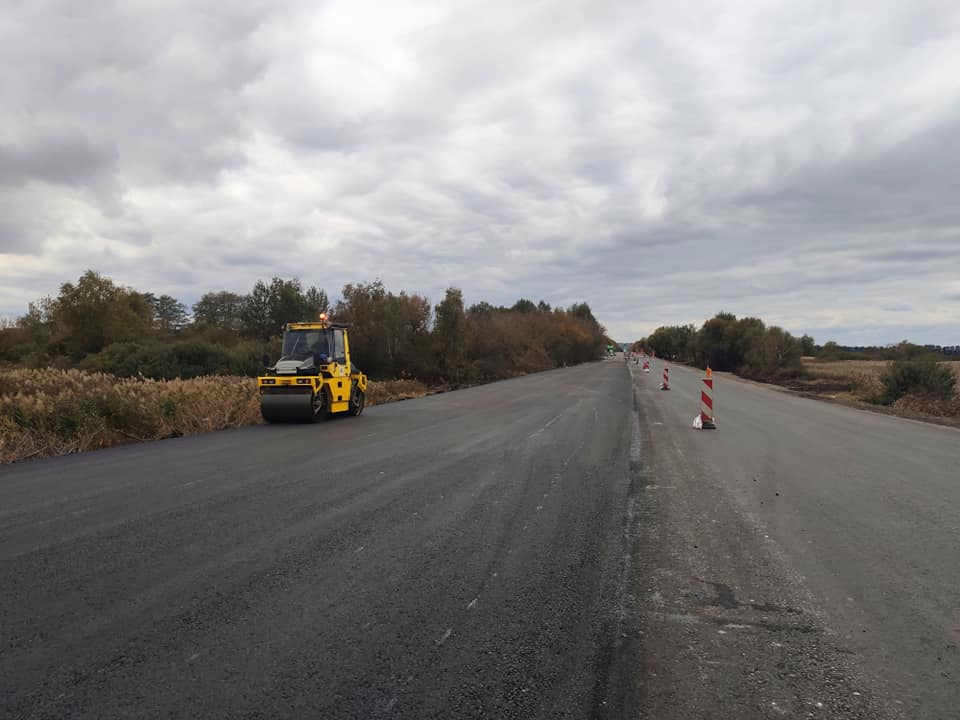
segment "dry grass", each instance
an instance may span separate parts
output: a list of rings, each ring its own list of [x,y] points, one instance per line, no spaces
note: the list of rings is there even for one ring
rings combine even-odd
[[[797,385],[797,389],[843,400],[853,400],[871,402],[880,396],[883,389],[882,376],[890,361],[849,360],[831,361],[818,361],[811,358],[804,358],[804,367],[808,378]],[[944,362],[958,379],[956,394],[952,400],[939,400],[913,395],[909,395],[895,402],[892,408],[912,414],[918,413],[940,417],[960,417],[960,361]]]
[[[393,380],[389,381],[369,381],[366,397],[366,402],[369,406],[426,396],[431,392],[430,388],[417,380]]]
[[[261,423],[255,380],[242,377],[214,377],[167,381],[119,379],[109,375],[71,370],[43,370],[14,369],[0,371],[0,464],[32,458],[68,454],[132,442],[196,434]],[[370,382],[367,401],[373,405],[426,395],[430,389],[415,380]]]
[[[892,407],[898,411],[904,411],[910,414],[919,414],[945,418],[960,418],[960,397],[955,397],[950,400],[946,400],[914,395],[907,395],[893,402]]]
[[[810,379],[810,390],[836,396],[846,395],[861,400],[868,400],[878,395],[882,390],[881,376],[889,365],[888,361],[863,361],[859,360],[843,361],[819,361],[805,359],[803,366]]]
[[[17,369],[0,372],[0,462],[12,462],[28,458],[67,454],[131,442],[202,433],[259,422],[259,410],[254,383],[248,378],[227,377],[164,381],[118,379],[112,376],[71,370],[38,370]]]

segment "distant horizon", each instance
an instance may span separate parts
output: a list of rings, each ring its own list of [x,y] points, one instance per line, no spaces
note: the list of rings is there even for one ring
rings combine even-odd
[[[810,335],[819,347],[833,340],[844,347],[881,347],[894,346],[904,340],[919,345],[934,345],[949,347],[960,345],[960,324],[929,327],[892,326],[797,329],[784,325],[756,312],[738,312],[722,308],[705,315],[697,321],[685,321],[664,322],[649,326],[649,330],[626,342],[632,343],[649,335],[658,327],[665,325],[693,325],[697,328],[719,312],[732,312],[738,317],[758,317],[767,325],[779,325],[798,338],[806,334]],[[554,302],[547,297],[536,297],[531,293],[509,294],[496,299],[485,297],[472,297],[463,287],[466,307],[479,302],[488,302],[493,305],[510,307],[520,299],[526,299],[536,303],[542,300],[554,307],[567,307],[578,302],[586,302],[592,309],[599,322],[605,326],[610,337],[624,336],[611,330],[611,326],[597,310],[597,304],[589,298],[576,298]],[[193,306],[204,293],[225,290],[243,295],[248,293],[252,286],[238,289],[224,288],[206,288],[186,299],[177,296],[169,289],[150,287],[138,287],[106,272],[93,269],[115,282],[141,292],[151,292],[158,295],[169,294],[185,304],[191,317]],[[14,320],[26,314],[29,303],[42,299],[47,294],[39,294],[24,301],[19,308],[0,308],[0,319]],[[385,284],[387,291],[424,294],[435,304],[442,296],[442,292],[433,297],[415,288]],[[327,293],[332,306],[340,297],[341,284],[334,290],[320,285]],[[49,295],[55,296],[61,284],[76,281],[82,270],[69,278],[57,281]],[[927,333],[937,338],[953,338],[945,341],[920,339],[909,334],[913,331]],[[301,276],[293,275],[284,279],[299,279],[306,284],[312,284],[312,279]],[[353,284],[370,282],[373,280],[350,280]],[[259,280],[269,280],[269,276],[260,276]]]
[[[739,317],[759,317],[767,326],[778,325],[798,338],[804,335],[810,335],[818,347],[832,341],[844,347],[893,347],[904,341],[921,346],[932,345],[942,347],[951,347],[960,346],[960,325],[955,330],[951,325],[941,328],[923,329],[929,331],[931,336],[938,338],[949,338],[945,341],[926,340],[904,334],[909,328],[901,327],[892,331],[888,328],[882,327],[850,329],[846,328],[838,329],[825,328],[821,329],[809,329],[802,331],[769,321],[760,314],[754,313],[735,314]],[[657,327],[667,325],[685,325],[690,324],[699,329],[711,315],[696,322],[688,323],[681,322],[661,323],[629,342],[634,342],[650,335]],[[848,340],[852,337],[863,339]],[[597,318],[602,322],[602,318]]]
[[[882,345],[848,345],[841,343],[837,343],[838,348],[842,350],[849,350],[854,351],[864,349],[880,349],[893,348],[900,344],[901,340],[896,343],[890,343]],[[960,342],[945,345],[933,343],[920,343],[907,340],[915,345],[932,349],[949,350],[960,352]],[[636,340],[627,342],[625,341],[617,341],[616,344],[620,346],[626,345],[630,345],[644,338],[639,338]],[[830,341],[822,342],[815,342],[816,347],[821,348]]]

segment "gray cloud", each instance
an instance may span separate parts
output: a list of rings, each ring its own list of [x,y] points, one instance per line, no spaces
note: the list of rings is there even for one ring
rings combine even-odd
[[[0,220],[0,255],[17,253],[21,254],[29,251],[33,243],[30,237],[27,233],[24,228],[16,224]]]
[[[116,149],[108,145],[96,145],[77,130],[62,129],[57,131],[41,132],[15,142],[0,144],[0,185],[15,186],[35,181],[80,186],[86,183],[95,183],[97,178],[109,173],[116,162]]]
[[[888,263],[918,263],[950,261],[955,260],[960,251],[960,247],[946,248],[906,248],[877,252],[870,255],[869,259],[874,262]]]
[[[697,24],[681,6],[578,0],[529,5],[501,2],[244,2],[204,9],[181,0],[143,5],[105,1],[84,4],[24,3],[5,10],[0,32],[0,314],[22,313],[27,303],[91,266],[131,285],[192,301],[211,288],[247,291],[258,277],[294,274],[335,294],[343,283],[380,277],[390,286],[438,298],[449,284],[462,287],[468,299],[511,304],[519,295],[563,305],[585,299],[619,339],[639,338],[661,323],[699,322],[722,308],[814,334],[817,339],[960,342],[960,170],[960,75],[960,10],[937,2],[774,3],[736,8],[718,1],[699,4]]]

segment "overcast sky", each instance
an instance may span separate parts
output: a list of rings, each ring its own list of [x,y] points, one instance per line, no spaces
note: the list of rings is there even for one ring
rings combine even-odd
[[[448,285],[460,286],[467,300],[511,304],[519,297],[565,305],[585,299],[617,340],[633,340],[662,324],[701,322],[721,309],[758,316],[793,331],[851,344],[899,341],[960,344],[960,2],[811,0],[454,2],[340,1],[204,3],[156,0],[86,1],[6,0],[0,20],[0,315],[19,316],[28,303],[92,268],[136,289],[174,295],[189,305],[208,290],[248,291],[257,278],[298,277],[337,296],[342,284],[381,278],[390,289],[423,293],[436,302]]]

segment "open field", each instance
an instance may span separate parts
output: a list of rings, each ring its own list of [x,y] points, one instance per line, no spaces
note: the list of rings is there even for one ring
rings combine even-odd
[[[844,392],[841,388],[847,388],[846,392],[855,393],[859,399],[868,399],[879,392],[882,387],[880,378],[885,369],[889,366],[890,362],[881,360],[852,360],[820,361],[810,358],[804,358],[804,367],[813,382],[818,386],[836,385],[838,394]],[[960,361],[949,361],[942,364],[948,365],[960,383]]]
[[[33,458],[74,453],[132,442],[190,435],[261,423],[255,379],[222,376],[170,381],[119,379],[109,375],[71,370],[54,370],[0,369],[0,464]],[[429,391],[425,385],[413,380],[370,382],[367,403],[373,405],[426,395]]]
[[[808,377],[791,385],[795,389],[839,400],[866,402],[873,402],[883,390],[881,378],[890,361],[855,360],[819,361],[812,358],[804,358],[804,368]],[[956,393],[952,401],[938,401],[927,398],[908,395],[894,403],[893,409],[939,417],[960,417],[960,360],[942,363],[949,367],[958,380]]]
[[[880,393],[882,389],[881,375],[889,365],[889,361],[820,361],[805,357],[803,366],[810,378],[806,381],[809,390],[837,397],[846,397],[866,401]]]

